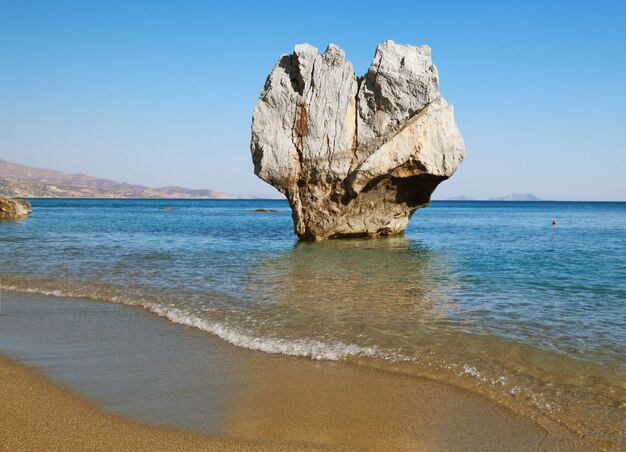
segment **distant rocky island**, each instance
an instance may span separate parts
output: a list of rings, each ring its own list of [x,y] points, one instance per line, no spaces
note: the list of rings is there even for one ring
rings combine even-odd
[[[36,168],[0,160],[0,194],[12,197],[74,198],[157,198],[208,199],[239,199],[239,196],[212,190],[202,189],[198,190],[175,186],[155,188],[121,182],[79,174],[70,174],[58,171]]]
[[[541,201],[541,199],[532,194],[521,194],[514,193],[501,197],[489,198],[490,201]]]
[[[357,77],[343,50],[331,43],[321,55],[316,47],[306,44],[296,45],[292,54],[281,56],[267,79],[253,114],[251,148],[255,174],[282,192],[288,199],[293,212],[294,229],[299,238],[307,240],[386,235],[403,232],[415,210],[427,206],[436,187],[451,176],[465,156],[464,142],[454,120],[453,109],[440,94],[437,68],[432,64],[430,47],[426,46],[399,45],[390,40],[377,46],[371,66],[363,77]]]
[[[494,197],[486,199],[479,199],[467,196],[460,196],[452,197],[445,199],[448,201],[543,201],[543,200],[534,195],[529,193],[525,194],[512,193],[501,197]]]

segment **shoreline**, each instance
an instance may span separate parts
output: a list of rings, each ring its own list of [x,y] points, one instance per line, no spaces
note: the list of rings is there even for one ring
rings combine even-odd
[[[125,425],[115,424],[120,433],[148,428],[153,438],[163,434],[162,441],[173,441],[171,435],[188,435],[184,430],[196,430],[190,438],[176,440],[189,441],[190,446],[223,448],[267,447],[275,450],[279,443],[288,450],[305,447],[343,447],[363,449],[432,450],[479,448],[518,450],[566,450],[591,448],[569,432],[558,435],[548,433],[536,423],[478,396],[443,383],[335,362],[326,362],[241,349],[193,328],[180,326],[141,310],[122,305],[73,299],[11,294],[4,296],[3,319],[13,318],[16,327],[31,335],[42,335],[43,344],[26,344],[18,338],[8,345],[7,335],[0,334],[0,353],[22,363],[22,375],[24,364],[38,368],[42,381],[68,389],[67,395],[96,404],[92,409],[101,416],[112,416]],[[81,364],[87,355],[97,371],[99,365],[111,363],[99,347],[119,347],[113,336],[118,336],[120,343],[155,341],[155,334],[164,343],[163,361],[153,365],[163,373],[154,386],[161,394],[171,392],[182,378],[181,393],[149,403],[150,394],[138,394],[137,402],[120,406],[115,397],[132,387],[133,377],[145,382],[145,374],[155,371],[140,358],[152,359],[148,349],[128,350],[130,362],[120,362],[104,384],[101,375]],[[40,322],[55,316],[58,321],[77,320],[94,336],[94,344],[77,348],[83,354],[72,357],[72,350],[59,349],[54,343],[59,324],[50,323],[43,328]],[[19,410],[32,418],[46,415],[46,411],[32,404],[23,388],[3,377],[2,390],[21,394],[23,406]],[[219,414],[209,428],[200,428],[194,422],[208,414]],[[200,353],[210,353],[208,369],[193,367]],[[189,401],[204,397],[213,390],[213,395],[195,412]],[[85,335],[85,331],[59,332],[73,343]],[[175,358],[179,360],[175,367],[184,369],[188,377],[162,367]],[[184,349],[186,354],[176,357],[167,349],[167,341],[171,341],[172,350]],[[119,319],[130,319],[134,331],[126,329]],[[196,380],[206,380],[207,389],[195,387]],[[132,411],[143,404],[144,415]],[[155,411],[164,412],[161,418],[151,418]],[[112,322],[99,326],[103,319],[114,318]],[[68,410],[81,411],[75,402]],[[185,411],[192,411],[193,419],[185,417]],[[28,323],[37,318],[35,328]],[[158,424],[164,427],[150,427],[146,424]],[[175,405],[168,414],[168,403]],[[27,312],[16,312],[27,307]]]

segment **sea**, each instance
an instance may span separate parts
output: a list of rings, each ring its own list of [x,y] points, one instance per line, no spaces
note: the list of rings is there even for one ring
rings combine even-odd
[[[389,238],[338,240],[313,243],[299,242],[293,232],[290,208],[285,200],[169,200],[31,199],[33,213],[25,220],[0,223],[0,275],[3,290],[91,300],[139,307],[174,323],[196,328],[242,348],[364,366],[447,382],[490,399],[547,426],[558,425],[610,447],[626,447],[626,203],[596,202],[518,202],[436,201],[415,213],[404,235]]]

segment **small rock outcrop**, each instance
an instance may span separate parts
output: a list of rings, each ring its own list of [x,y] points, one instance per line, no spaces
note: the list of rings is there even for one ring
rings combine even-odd
[[[22,200],[17,200],[1,195],[0,196],[0,220],[9,220],[25,218],[29,214],[33,211],[29,202]]]
[[[255,174],[285,194],[292,209],[295,233],[302,239],[311,240],[346,237],[388,235],[403,232],[415,210],[428,205],[432,193],[440,182],[450,177],[466,155],[463,140],[454,122],[453,109],[439,93],[437,71],[431,60],[430,47],[401,45],[386,41],[378,46],[371,66],[364,77],[358,79],[340,47],[330,44],[321,56],[315,47],[307,44],[296,45],[293,54],[281,56],[267,80],[253,114],[251,148]]]

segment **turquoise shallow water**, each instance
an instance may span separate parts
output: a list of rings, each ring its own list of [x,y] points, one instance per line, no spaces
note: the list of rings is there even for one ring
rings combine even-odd
[[[602,442],[624,444],[626,391],[626,203],[507,202],[437,202],[415,214],[404,236],[384,239],[297,243],[287,201],[35,200],[33,214],[24,221],[0,223],[0,273],[5,289],[84,298],[141,306],[178,323],[195,326],[239,346],[270,352],[346,361],[445,380],[484,395],[546,422],[556,421]],[[278,209],[278,213],[251,212],[260,207]],[[174,210],[161,209],[168,203]]]

